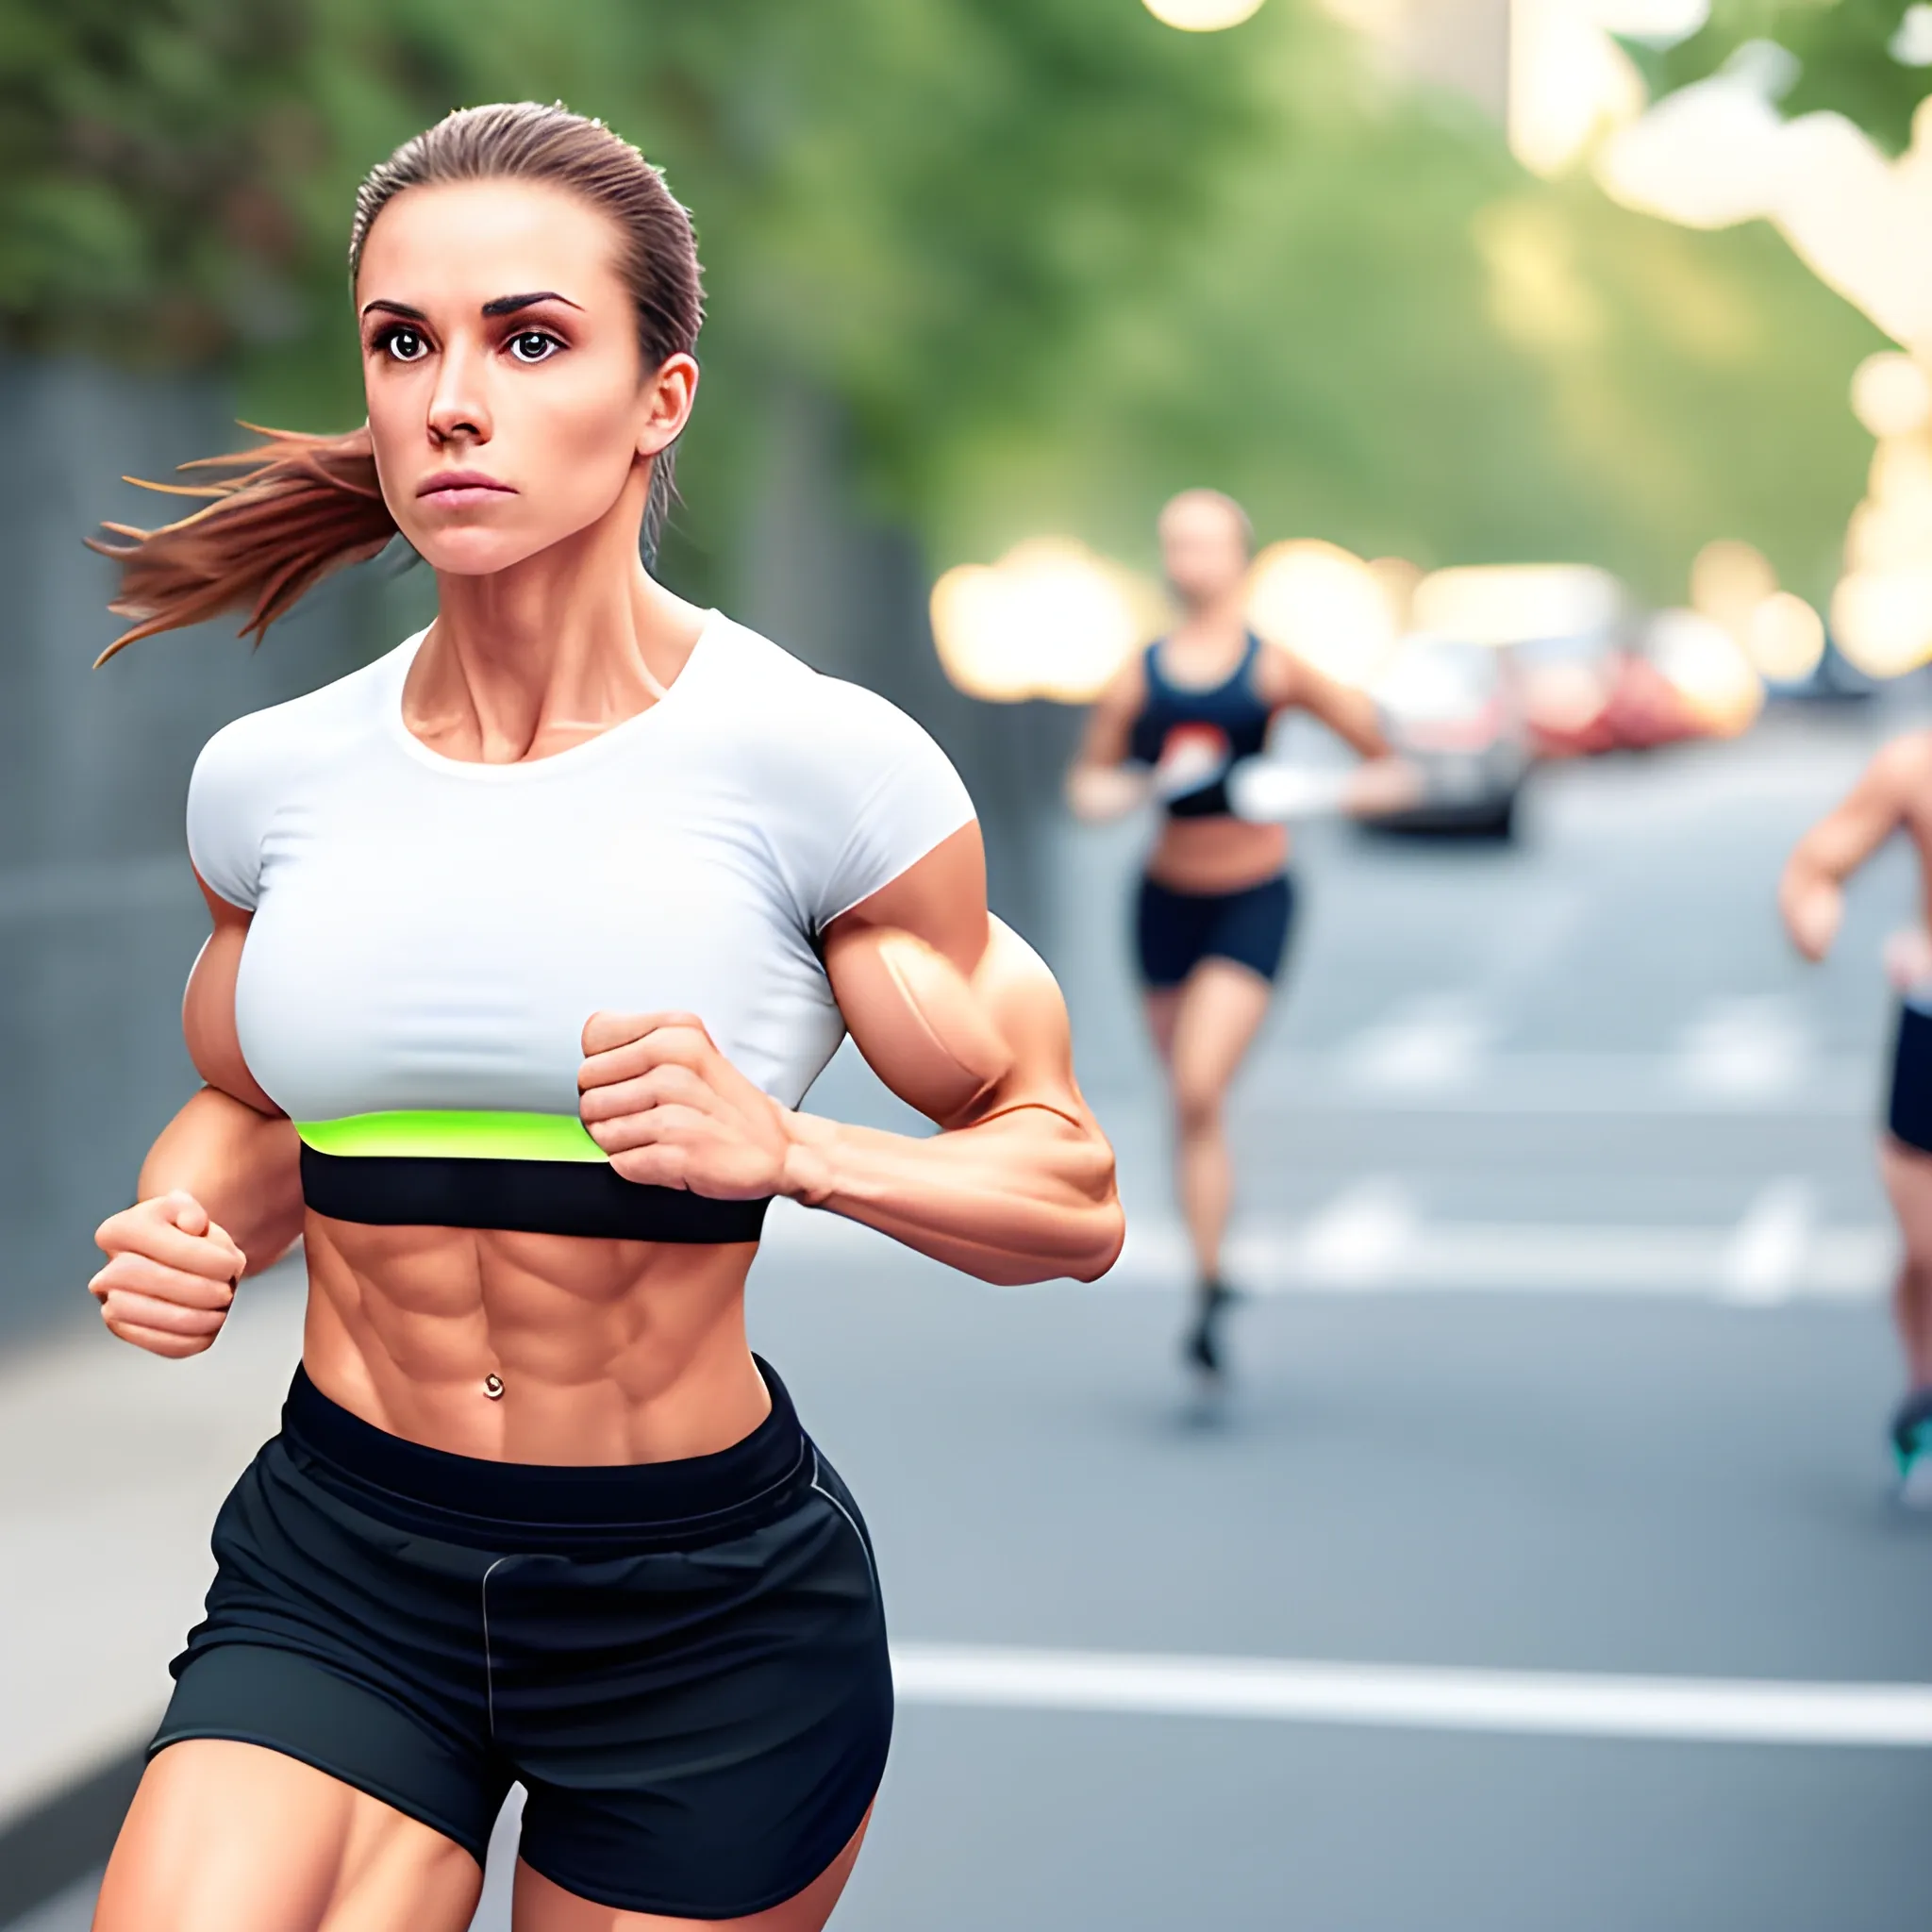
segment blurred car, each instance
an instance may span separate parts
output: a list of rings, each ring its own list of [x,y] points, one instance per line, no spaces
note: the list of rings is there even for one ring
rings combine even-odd
[[[1400,642],[1372,686],[1392,750],[1423,768],[1425,789],[1424,803],[1399,813],[1378,816],[1373,823],[1385,829],[1507,838],[1513,831],[1517,797],[1532,752],[1513,658],[1508,650],[1444,636],[1415,634]]]

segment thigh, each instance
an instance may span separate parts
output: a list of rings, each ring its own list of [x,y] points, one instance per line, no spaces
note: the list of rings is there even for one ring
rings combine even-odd
[[[1879,1149],[1881,1175],[1899,1223],[1908,1257],[1919,1262],[1932,1261],[1932,1155],[1888,1136],[1881,1138]]]
[[[791,1899],[756,1914],[719,1921],[631,1912],[594,1904],[569,1892],[520,1861],[516,1872],[512,1932],[821,1932],[835,1907],[853,1869],[870,1821],[870,1810],[830,1865]]]
[[[1150,989],[1143,993],[1143,1008],[1150,1035],[1163,1066],[1171,1064],[1174,1034],[1182,996],[1180,989]]]
[[[1171,1058],[1175,1091],[1195,1105],[1218,1103],[1225,1092],[1267,1015],[1273,991],[1271,983],[1252,969],[1211,956],[1195,968],[1183,990],[1174,1020]]]
[[[160,1750],[146,1769],[108,1867],[93,1932],[462,1932],[475,1909],[482,1876],[476,1861],[449,1839],[368,1794],[278,1752],[238,1740],[197,1739]]]

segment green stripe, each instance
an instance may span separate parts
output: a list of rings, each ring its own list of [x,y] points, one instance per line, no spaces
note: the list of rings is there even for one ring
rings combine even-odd
[[[328,1120],[295,1124],[302,1141],[321,1153],[339,1157],[451,1158],[598,1162],[607,1158],[577,1117],[528,1112],[439,1110],[375,1112]]]

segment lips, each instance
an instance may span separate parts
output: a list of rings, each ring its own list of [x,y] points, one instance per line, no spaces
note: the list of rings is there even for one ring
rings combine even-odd
[[[418,486],[417,497],[452,505],[484,501],[491,497],[516,493],[513,488],[483,473],[469,471],[451,471],[431,475]]]

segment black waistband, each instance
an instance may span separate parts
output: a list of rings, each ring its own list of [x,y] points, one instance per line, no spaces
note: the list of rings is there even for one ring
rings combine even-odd
[[[785,1387],[770,1365],[754,1357],[772,1401],[770,1412],[752,1433],[726,1449],[701,1457],[625,1465],[558,1465],[512,1463],[459,1456],[404,1440],[376,1427],[326,1398],[298,1366],[283,1410],[281,1441],[300,1458],[306,1474],[395,1525],[454,1541],[493,1544],[510,1538],[521,1546],[619,1540],[629,1545],[686,1545],[735,1533],[779,1510],[813,1479],[813,1454]]]
[[[299,1154],[304,1200],[316,1212],[338,1220],[377,1225],[440,1226],[693,1244],[757,1241],[769,1200],[717,1201],[681,1190],[629,1182],[605,1162],[426,1157],[347,1157],[326,1154],[304,1143]]]

